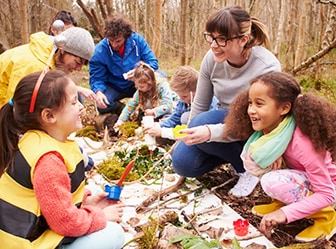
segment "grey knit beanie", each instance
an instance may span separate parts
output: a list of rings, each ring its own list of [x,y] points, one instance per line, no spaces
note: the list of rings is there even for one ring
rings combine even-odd
[[[67,29],[61,34],[65,37],[65,41],[61,48],[62,49],[67,52],[87,60],[90,60],[93,54],[95,46],[93,39],[90,33],[86,30],[82,28],[78,27],[72,27]]]

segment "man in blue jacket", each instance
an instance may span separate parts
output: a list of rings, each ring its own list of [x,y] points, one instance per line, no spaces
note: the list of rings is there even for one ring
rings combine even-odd
[[[116,15],[105,20],[105,25],[104,32],[105,38],[98,43],[95,49],[94,54],[89,63],[90,83],[90,87],[96,94],[98,111],[103,114],[113,112],[119,114],[122,109],[122,105],[118,100],[128,97],[132,97],[136,90],[132,78],[134,69],[139,61],[143,61],[151,66],[154,70],[158,70],[158,61],[145,39],[139,34],[133,31],[131,23],[121,15]]]

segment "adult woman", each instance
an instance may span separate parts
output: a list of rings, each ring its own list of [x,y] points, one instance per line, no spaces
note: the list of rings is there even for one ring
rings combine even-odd
[[[205,40],[212,46],[202,61],[197,88],[191,113],[192,118],[188,129],[184,130],[188,135],[180,139],[184,142],[179,143],[173,153],[173,163],[174,169],[178,174],[191,177],[204,174],[220,164],[225,163],[231,163],[235,170],[239,175],[239,179],[236,185],[229,192],[238,197],[249,195],[258,182],[257,178],[246,173],[240,156],[244,143],[243,141],[235,141],[228,137],[222,137],[225,126],[223,122],[230,104],[239,92],[249,87],[249,80],[259,75],[271,71],[280,71],[281,67],[279,62],[273,54],[261,45],[268,45],[268,37],[265,26],[256,18],[252,17],[239,6],[229,6],[217,11],[210,16],[206,24]],[[208,111],[213,95],[218,98],[218,109]]]
[[[0,55],[0,107],[12,97],[16,87],[21,78],[31,73],[44,70],[47,66],[53,69],[57,68],[67,73],[80,70],[84,64],[88,64],[94,50],[94,42],[90,33],[85,29],[77,27],[71,27],[64,31],[60,36],[52,37],[43,32],[34,33],[30,37],[30,42],[26,44],[10,49]],[[79,93],[91,100],[95,100],[95,94],[89,89],[77,86],[77,88]]]

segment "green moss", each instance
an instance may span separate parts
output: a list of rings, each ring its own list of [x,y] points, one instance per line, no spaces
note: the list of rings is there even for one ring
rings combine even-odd
[[[125,168],[121,159],[117,157],[113,156],[115,157],[110,157],[105,160],[99,164],[97,166],[98,170],[98,174],[99,173],[103,175],[110,180],[118,180],[122,175],[125,169]],[[139,178],[139,175],[135,172],[130,172],[126,178],[127,181],[133,181]]]
[[[100,140],[98,134],[93,126],[87,126],[82,129],[76,132],[76,137],[87,137],[94,141],[98,141]]]
[[[135,131],[139,126],[137,122],[126,122],[122,124],[119,128],[119,130],[123,136],[128,137],[136,136],[135,135]]]

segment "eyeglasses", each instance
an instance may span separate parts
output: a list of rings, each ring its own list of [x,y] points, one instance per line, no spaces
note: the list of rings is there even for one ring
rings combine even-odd
[[[227,41],[243,37],[244,35],[235,36],[230,38],[226,38],[223,36],[219,36],[215,37],[210,34],[211,33],[205,32],[204,35],[204,36],[205,41],[212,45],[213,41],[215,41],[217,45],[221,47],[225,47],[227,45]]]

